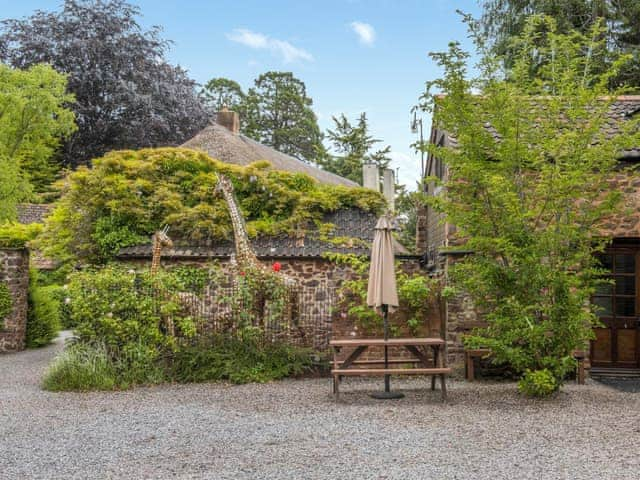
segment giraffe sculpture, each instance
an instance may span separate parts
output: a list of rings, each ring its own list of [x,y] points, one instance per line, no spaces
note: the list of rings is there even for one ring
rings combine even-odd
[[[156,277],[161,265],[162,250],[166,247],[169,248],[173,247],[173,243],[171,239],[168,235],[169,226],[168,225],[156,232],[152,237],[152,261],[150,271],[150,277]],[[163,322],[165,331],[168,335],[175,336],[175,329],[173,319],[167,315]]]
[[[266,284],[266,279],[272,279],[285,288],[286,293],[284,315],[288,321],[297,325],[298,321],[298,308],[299,284],[295,279],[275,269],[270,269],[259,261],[248,239],[245,221],[236,200],[232,183],[226,176],[217,173],[218,181],[215,192],[221,192],[227,205],[232,224],[234,234],[235,254],[231,256],[230,265],[233,275],[234,288],[238,285],[238,275],[244,275],[250,272],[258,278],[252,279],[260,284],[254,293],[254,311],[258,323],[264,323],[267,304],[271,290]]]
[[[155,276],[158,272],[161,264],[162,251],[164,247],[170,248],[173,247],[173,243],[168,234],[169,227],[165,226],[164,228],[156,232],[152,237],[152,262],[150,272],[151,276]]]

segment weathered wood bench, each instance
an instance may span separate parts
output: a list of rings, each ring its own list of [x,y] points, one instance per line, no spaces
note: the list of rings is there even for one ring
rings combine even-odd
[[[469,381],[475,381],[475,371],[474,358],[485,358],[491,355],[491,350],[486,348],[479,348],[477,349],[471,349],[465,350],[466,379]],[[578,384],[583,385],[585,384],[585,366],[586,352],[579,350],[573,351],[573,356],[577,363],[576,380]]]
[[[446,376],[451,373],[451,369],[445,366],[445,361],[441,349],[444,345],[444,340],[437,338],[395,338],[386,340],[380,339],[345,339],[331,340],[330,345],[334,351],[334,359],[332,372],[333,380],[333,391],[335,398],[339,399],[339,385],[343,376],[375,376],[398,375],[432,375],[431,389],[435,391],[436,378],[440,377],[442,401],[446,400]],[[370,347],[402,347],[409,351],[415,358],[395,358],[388,360],[387,365],[400,365],[400,367],[372,368],[371,365],[384,365],[384,359],[375,359],[359,360],[360,356]],[[338,353],[345,347],[354,349],[345,360],[338,360]],[[433,352],[433,362],[429,360],[428,355],[421,349],[430,347]],[[402,364],[419,364],[419,367],[409,368],[404,368]],[[360,365],[366,368],[356,368]]]

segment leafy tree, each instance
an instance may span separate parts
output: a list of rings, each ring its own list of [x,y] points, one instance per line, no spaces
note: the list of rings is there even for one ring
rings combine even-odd
[[[480,27],[493,46],[493,52],[503,56],[507,65],[512,65],[515,60],[515,54],[511,41],[522,33],[529,17],[535,14],[547,14],[556,20],[558,33],[568,33],[573,30],[586,33],[600,21],[605,21],[606,29],[599,34],[606,38],[609,49],[618,53],[628,53],[633,55],[633,61],[624,66],[610,82],[613,87],[624,85],[640,89],[640,3],[636,0],[485,0],[483,4],[483,12],[480,22]],[[611,65],[612,57],[604,54],[598,61],[597,70],[603,72]]]
[[[275,149],[307,162],[311,162],[315,160],[318,150],[322,148],[322,135],[319,128],[316,117],[312,109],[312,99],[307,96],[305,84],[290,72],[279,72],[271,71],[261,75],[254,81],[254,87],[249,90],[243,105],[245,118],[243,128],[243,133],[252,138]]]
[[[449,167],[443,195],[429,197],[431,205],[457,227],[460,239],[466,239],[465,249],[474,252],[452,266],[451,277],[458,289],[467,291],[489,324],[466,339],[467,345],[491,347],[497,361],[506,362],[524,375],[521,391],[549,393],[557,388],[573,363],[571,351],[582,347],[592,337],[592,326],[597,323],[594,307],[586,309],[600,273],[593,255],[607,239],[599,239],[601,221],[614,211],[622,194],[608,187],[607,179],[614,173],[620,153],[640,142],[638,118],[631,118],[617,123],[618,133],[609,137],[610,108],[616,97],[607,94],[610,78],[617,75],[629,57],[613,58],[610,71],[596,72],[585,50],[598,54],[608,47],[599,24],[584,33],[560,34],[552,18],[536,16],[530,18],[518,40],[518,53],[506,78],[489,55],[476,78],[469,78],[467,71],[468,55],[453,43],[447,52],[431,55],[444,70],[443,77],[430,83],[423,99],[428,110],[433,111],[435,124],[456,139],[457,147],[429,145],[430,151]],[[556,382],[549,388],[549,378]],[[545,382],[535,388],[536,381]]]
[[[26,70],[14,69],[0,63],[0,220],[14,219],[16,203],[27,198],[32,189],[40,193],[53,181],[60,167],[52,161],[52,156],[61,139],[71,134],[75,129],[74,114],[63,105],[73,101],[73,96],[66,93],[66,77],[58,73],[47,65],[37,65]]]
[[[160,38],[159,27],[144,32],[135,20],[140,10],[122,0],[65,0],[62,10],[58,12],[38,11],[28,18],[21,20],[4,20],[0,37],[0,60],[18,68],[25,68],[40,63],[50,63],[55,70],[68,74],[68,90],[76,96],[72,107],[77,116],[78,130],[64,146],[63,155],[66,165],[76,166],[113,149],[176,144],[183,142],[207,123],[207,116],[201,101],[194,91],[195,84],[181,68],[169,65],[163,57],[169,43]]]
[[[398,239],[402,245],[410,251],[414,251],[416,247],[417,219],[418,209],[424,204],[425,198],[425,193],[418,191],[408,191],[405,185],[396,186],[396,208],[401,227],[398,233]]]
[[[373,146],[382,141],[370,136],[366,113],[361,113],[356,125],[352,124],[343,113],[338,117],[332,117],[334,124],[334,130],[327,130],[327,136],[332,148],[339,155],[332,155],[328,153],[319,157],[318,163],[326,170],[362,184],[362,172],[364,163],[376,163],[380,169],[388,167],[390,160],[389,154],[390,146],[372,152]]]
[[[220,77],[222,78],[214,78],[207,82],[202,91],[204,97],[208,107],[215,112],[219,111],[224,107],[236,112],[241,113],[244,101],[246,96],[241,87],[236,81]]]

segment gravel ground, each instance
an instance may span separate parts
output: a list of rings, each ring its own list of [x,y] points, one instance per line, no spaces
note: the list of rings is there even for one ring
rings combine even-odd
[[[449,382],[449,404],[439,403],[439,393],[427,390],[427,379],[395,380],[393,386],[407,393],[403,400],[375,401],[366,394],[379,388],[381,381],[346,379],[340,404],[331,401],[329,379],[292,380],[262,385],[235,386],[216,384],[162,386],[115,393],[57,394],[41,391],[38,384],[43,370],[61,346],[60,342],[50,348],[0,356],[0,479],[143,478],[272,479],[569,479],[637,479],[640,475],[640,394],[621,392],[601,384],[567,385],[557,397],[543,402],[520,399],[513,383]]]

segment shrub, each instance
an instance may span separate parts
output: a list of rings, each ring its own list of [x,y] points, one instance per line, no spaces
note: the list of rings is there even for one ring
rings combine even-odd
[[[58,305],[58,311],[60,322],[61,329],[73,329],[76,325],[71,316],[70,300],[68,288],[58,285],[49,285],[48,287],[50,290]]]
[[[48,345],[56,337],[60,327],[60,306],[55,292],[57,288],[56,286],[41,287],[37,285],[37,275],[34,269],[30,273],[30,278],[28,298],[28,312],[26,334],[26,344],[28,348],[36,348]]]
[[[7,223],[0,225],[0,248],[23,248],[32,240],[42,232],[42,224],[35,223],[26,225],[17,223]]]
[[[75,344],[68,347],[56,357],[45,373],[43,381],[43,388],[52,391],[77,391],[100,390],[112,390],[117,386],[116,375],[116,369],[110,360],[104,347],[89,346],[84,344]]]
[[[299,375],[311,368],[311,356],[309,350],[282,344],[263,342],[258,334],[246,329],[245,333],[238,338],[232,338],[220,335],[204,338],[180,348],[173,357],[172,375],[175,380],[181,382],[198,382],[226,380],[235,383],[266,382],[294,375]]]
[[[533,397],[546,397],[552,394],[558,390],[560,385],[551,371],[547,369],[543,369],[541,370],[527,370],[521,379],[518,383],[518,390],[525,395]]]
[[[71,319],[77,325],[76,330],[80,340],[89,343],[104,343],[108,351],[116,355],[127,353],[129,348],[142,344],[162,353],[175,345],[175,339],[166,333],[164,326],[169,319],[184,330],[192,331],[189,317],[183,316],[178,298],[171,295],[172,291],[179,291],[179,285],[173,276],[165,272],[159,272],[154,278],[147,272],[137,274],[119,266],[108,266],[104,268],[72,274],[69,288]]]

